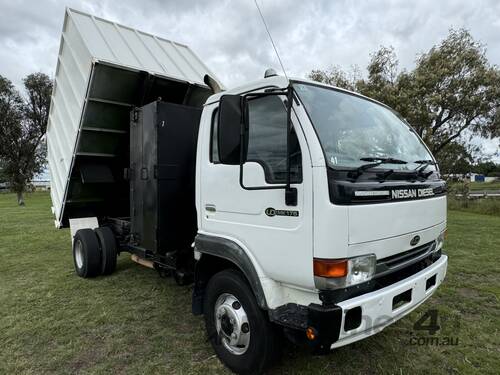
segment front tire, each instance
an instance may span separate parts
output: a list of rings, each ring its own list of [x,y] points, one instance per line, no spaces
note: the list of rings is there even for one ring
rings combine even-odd
[[[98,276],[101,271],[101,258],[98,240],[96,235],[92,229],[85,228],[87,229],[81,229],[76,232],[73,242],[73,255],[75,271],[81,278],[89,278]]]
[[[204,314],[207,333],[213,348],[219,358],[228,368],[237,373],[244,374],[256,374],[261,373],[279,357],[279,337],[274,326],[269,321],[266,314],[258,305],[254,295],[242,274],[234,270],[224,270],[213,276],[208,283],[204,300]]]

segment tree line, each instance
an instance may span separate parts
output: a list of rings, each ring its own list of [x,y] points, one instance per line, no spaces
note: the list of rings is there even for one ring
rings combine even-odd
[[[486,47],[474,39],[466,29],[452,30],[444,40],[416,58],[415,67],[411,70],[401,70],[394,47],[382,47],[371,55],[365,79],[358,66],[347,72],[336,66],[326,70],[312,70],[308,78],[321,82],[360,93],[390,106],[406,119],[423,139],[436,157],[443,173],[466,173],[484,156],[481,147],[471,142],[473,137],[495,138],[500,136],[500,71],[498,67],[489,63],[486,56]]]

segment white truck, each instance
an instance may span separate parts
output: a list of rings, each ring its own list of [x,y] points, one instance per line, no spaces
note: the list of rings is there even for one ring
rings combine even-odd
[[[442,253],[446,224],[446,188],[432,154],[409,124],[387,106],[356,93],[301,79],[288,79],[268,69],[263,79],[226,91],[188,47],[67,8],[65,17],[47,135],[53,209],[56,227],[71,226],[75,272],[83,278],[110,274],[115,270],[117,255],[127,252],[138,262],[174,276],[179,285],[193,282],[192,312],[204,316],[208,337],[220,360],[237,373],[260,373],[279,355],[281,335],[305,343],[322,353],[375,334],[418,307],[433,294],[445,277],[448,257]]]

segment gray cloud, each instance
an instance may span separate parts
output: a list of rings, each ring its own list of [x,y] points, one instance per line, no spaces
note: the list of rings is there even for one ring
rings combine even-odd
[[[27,1],[0,0],[0,74],[10,79],[20,87],[23,76],[35,71],[42,71],[52,75],[55,69],[65,5],[189,45],[228,87],[261,77],[268,66],[279,70],[279,65],[252,0],[223,1],[133,0],[63,0]],[[412,68],[416,55],[427,50],[446,36],[450,27],[464,27],[469,29],[474,37],[487,45],[490,63],[500,64],[500,2],[493,0],[459,1],[449,0],[421,0],[417,2],[395,0],[375,1],[322,0],[314,1],[258,0],[289,75],[303,77],[312,69],[338,65],[346,69],[355,64],[363,69],[368,64],[369,54],[383,45],[395,46],[402,68]]]
[[[167,1],[153,0],[138,2],[133,0],[111,1],[72,0],[24,1],[0,0],[0,73],[17,83],[26,74],[34,70],[40,70],[50,73],[54,71],[65,4],[97,15],[190,45],[228,86],[260,77],[267,66],[280,68],[252,0],[232,1]],[[475,37],[488,45],[488,57],[492,63],[500,63],[500,4],[496,1],[426,1],[412,2],[391,0],[383,1],[280,1],[260,0],[261,6],[286,67],[291,75],[303,76],[313,68],[324,68],[334,64],[347,68],[352,65],[366,66],[370,53],[382,45],[392,45],[396,48],[402,67],[411,67],[417,54],[425,51],[445,37],[450,27],[467,27]]]

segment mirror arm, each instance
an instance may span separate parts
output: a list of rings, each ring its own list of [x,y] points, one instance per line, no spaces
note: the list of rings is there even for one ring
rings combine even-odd
[[[244,147],[244,141],[246,129],[246,101],[244,96],[240,96],[240,114],[241,112],[240,121],[240,168],[241,168],[244,162],[244,156],[245,152]]]
[[[286,172],[285,204],[289,206],[297,206],[297,189],[291,187],[291,134],[292,130],[291,111],[292,106],[294,98],[293,97],[293,89],[290,84],[287,90],[287,124],[286,143],[287,147]]]
[[[287,122],[286,145],[287,154],[286,165],[286,186],[288,191],[290,188],[291,182],[291,178],[290,174],[291,170],[290,161],[290,146],[291,118],[291,104],[292,102],[291,87],[289,87],[287,93]]]
[[[292,187],[291,186],[291,167],[290,156],[292,123],[291,118],[291,110],[294,100],[295,100],[292,86],[290,85],[284,92],[268,91],[264,93],[249,94],[241,96],[240,142],[240,165],[239,182],[241,187],[246,190],[264,190],[285,189],[285,204],[289,206],[297,206],[297,189]],[[286,164],[286,181],[285,185],[264,186],[252,187],[245,186],[243,179],[243,166],[246,161],[245,159],[246,151],[246,137],[248,133],[247,103],[248,97],[257,97],[270,96],[273,95],[286,95],[287,101],[287,121],[286,144],[287,155]]]
[[[245,190],[265,190],[286,189],[286,185],[261,186],[253,187],[245,186],[243,177],[244,175],[243,170],[243,166],[246,161],[245,154],[246,156],[247,148],[246,138],[248,134],[248,113],[247,98],[251,95],[244,95],[241,99],[241,118],[240,123],[241,127],[240,134],[240,164],[239,183],[241,187]]]

